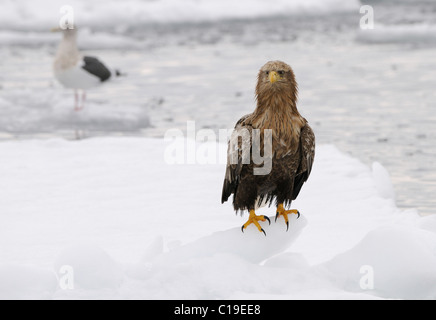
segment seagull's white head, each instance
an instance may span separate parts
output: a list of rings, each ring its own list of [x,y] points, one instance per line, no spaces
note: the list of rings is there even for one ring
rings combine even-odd
[[[77,35],[77,27],[75,26],[66,26],[65,28],[57,27],[50,30],[53,32],[62,32],[65,39],[66,38],[75,38]]]

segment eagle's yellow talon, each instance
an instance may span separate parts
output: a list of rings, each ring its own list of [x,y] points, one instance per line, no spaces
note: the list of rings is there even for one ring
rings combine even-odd
[[[279,216],[283,216],[285,220],[285,222],[287,226],[287,232],[289,229],[289,221],[288,214],[296,214],[298,215],[297,220],[300,216],[300,214],[298,210],[285,210],[283,206],[283,204],[279,204],[277,208],[277,211],[275,221],[277,221],[277,219]]]
[[[249,225],[253,224],[257,227],[259,231],[264,233],[266,236],[266,233],[259,223],[259,221],[268,221],[270,225],[270,223],[271,223],[269,218],[265,216],[258,216],[256,215],[254,210],[250,210],[250,215],[247,222],[241,227],[242,233]]]

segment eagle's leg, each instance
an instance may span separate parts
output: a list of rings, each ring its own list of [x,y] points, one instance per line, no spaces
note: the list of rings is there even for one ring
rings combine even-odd
[[[287,232],[289,229],[289,223],[288,214],[296,214],[298,215],[297,220],[300,216],[300,214],[298,210],[285,210],[282,202],[281,204],[278,204],[276,216],[275,221],[277,221],[277,219],[279,216],[283,216],[285,220],[287,227]]]
[[[270,225],[271,224],[270,219],[266,216],[258,216],[255,214],[255,210],[250,210],[250,213],[248,221],[242,226],[241,230],[242,230],[243,233],[245,228],[246,229],[250,224],[254,224],[258,229],[259,231],[264,233],[266,237],[266,233],[262,227],[260,226],[259,221],[268,221]]]

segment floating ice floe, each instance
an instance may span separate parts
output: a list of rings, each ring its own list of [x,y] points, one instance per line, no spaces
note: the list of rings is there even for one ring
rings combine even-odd
[[[283,221],[262,222],[267,236],[250,226],[243,234],[240,229],[246,218],[234,215],[231,204],[221,205],[219,200],[225,164],[167,164],[164,159],[167,143],[158,139],[130,138],[95,138],[76,142],[57,139],[1,142],[0,147],[2,158],[0,188],[4,191],[1,200],[0,249],[2,253],[0,264],[0,298],[64,299],[97,298],[188,299],[407,299],[436,299],[436,217],[420,217],[415,210],[402,211],[395,206],[394,193],[387,173],[380,163],[371,168],[329,145],[318,146],[312,175],[294,205],[302,214],[300,219],[292,218],[288,233]],[[261,209],[258,213],[274,217],[275,207]]]

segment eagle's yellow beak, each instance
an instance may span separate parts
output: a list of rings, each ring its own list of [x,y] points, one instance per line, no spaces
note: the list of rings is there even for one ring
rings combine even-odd
[[[272,84],[276,83],[280,78],[280,77],[277,72],[273,71],[272,70],[269,74],[269,79]]]

